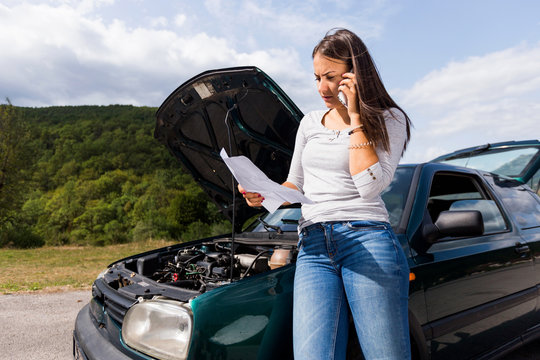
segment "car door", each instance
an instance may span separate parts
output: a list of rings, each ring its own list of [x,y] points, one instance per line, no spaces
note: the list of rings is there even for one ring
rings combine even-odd
[[[513,218],[522,238],[521,243],[529,249],[533,255],[536,277],[536,283],[540,285],[540,198],[535,194],[538,190],[528,188],[514,181],[510,181],[506,178],[494,174],[485,177],[498,195],[507,209],[509,209],[509,213]],[[537,303],[537,311],[533,326],[540,323],[540,303]],[[535,175],[533,184],[538,184],[538,177]]]
[[[416,198],[414,208],[417,213],[413,218],[421,216],[417,212],[422,212],[435,222],[441,211],[476,210],[481,211],[484,222],[484,232],[481,236],[440,239],[423,254],[416,254],[415,259],[418,265],[414,271],[417,279],[422,280],[428,322],[424,326],[424,332],[430,344],[433,360],[443,359],[470,358],[485,352],[516,337],[530,325],[530,318],[536,306],[536,294],[533,263],[531,253],[481,176],[472,172],[446,171],[426,166],[420,180],[428,190]],[[421,224],[412,238],[421,236]]]

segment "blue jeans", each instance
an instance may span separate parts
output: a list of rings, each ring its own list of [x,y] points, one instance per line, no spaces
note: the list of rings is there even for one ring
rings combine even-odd
[[[352,316],[362,351],[366,360],[377,359],[387,359],[398,360],[410,359],[410,344],[408,322],[408,304],[409,270],[406,258],[400,244],[388,223],[369,221],[352,221],[348,222],[324,222],[311,225],[303,229],[300,235],[299,247],[294,284],[293,339],[295,360],[308,359],[345,359],[347,347],[349,307]]]

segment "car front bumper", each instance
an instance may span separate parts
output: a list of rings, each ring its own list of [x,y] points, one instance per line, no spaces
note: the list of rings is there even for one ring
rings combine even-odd
[[[81,310],[77,316],[75,324],[75,329],[73,333],[73,355],[75,360],[122,360],[147,359],[149,358],[137,356],[134,352],[132,355],[128,355],[119,350],[108,338],[106,329],[100,327],[92,318],[90,311],[90,304],[86,304]]]

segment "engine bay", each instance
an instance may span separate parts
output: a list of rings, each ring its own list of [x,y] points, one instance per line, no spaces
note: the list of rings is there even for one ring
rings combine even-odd
[[[296,247],[289,242],[262,244],[258,242],[234,242],[234,249],[230,249],[232,242],[222,238],[217,241],[200,242],[196,244],[170,247],[148,254],[118,262],[111,267],[105,279],[109,286],[115,289],[139,288],[141,284],[150,280],[156,285],[161,284],[185,290],[194,294],[201,294],[211,289],[278,268],[296,261]]]

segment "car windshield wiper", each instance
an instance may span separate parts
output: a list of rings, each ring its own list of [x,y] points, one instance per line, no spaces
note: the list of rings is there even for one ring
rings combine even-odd
[[[282,218],[281,221],[284,224],[293,224],[298,225],[299,223],[298,219],[292,219]]]
[[[279,234],[283,234],[283,230],[278,226],[274,225],[271,225],[266,222],[260,217],[258,217],[258,219],[262,224],[265,229],[265,230],[270,231],[270,229],[274,230],[275,231]]]

